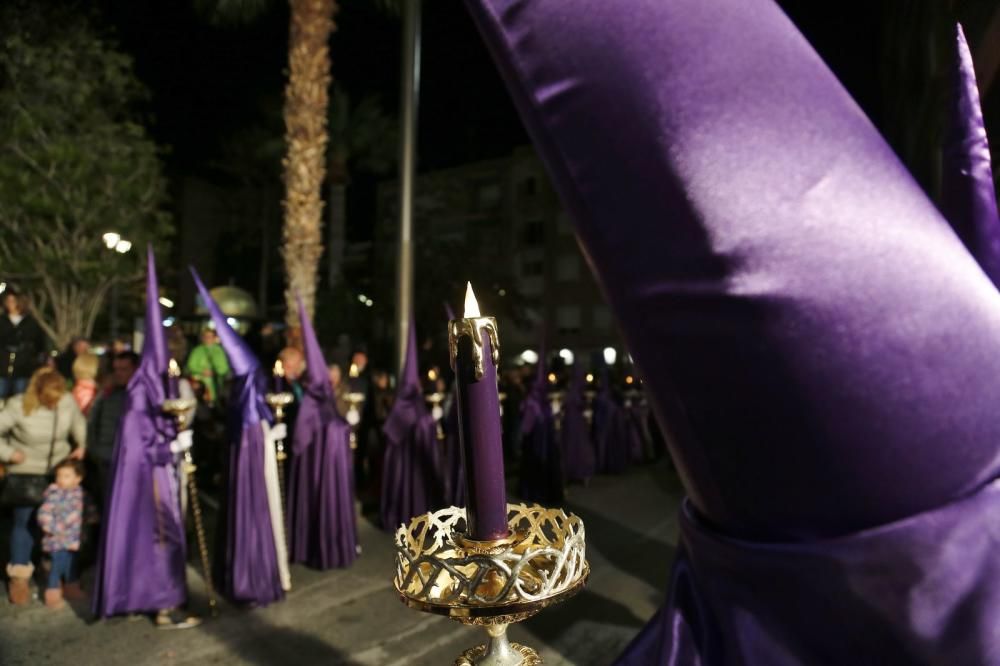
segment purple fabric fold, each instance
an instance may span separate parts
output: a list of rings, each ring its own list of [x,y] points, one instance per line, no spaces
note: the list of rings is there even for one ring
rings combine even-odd
[[[145,327],[146,334],[139,367],[129,384],[112,458],[109,485],[111,489],[102,523],[92,606],[95,615],[102,618],[125,613],[151,612],[176,607],[186,602],[185,556],[186,552],[185,532],[176,473],[169,447],[176,434],[175,422],[162,411],[168,362],[153,251],[148,249]]]
[[[587,481],[595,474],[595,449],[590,427],[585,416],[587,406],[584,392],[585,382],[583,368],[578,363],[574,368],[573,377],[566,393],[562,415],[562,426],[560,430],[561,448],[564,455],[566,480],[571,481]]]
[[[772,0],[634,0],[627,11],[600,0],[466,0],[578,232],[580,244],[622,328],[695,514],[725,537],[707,540],[685,526],[684,547],[691,575],[681,568],[669,598],[686,598],[712,616],[664,612],[658,631],[662,654],[678,663],[744,664],[853,663],[874,654],[873,663],[996,663],[1000,647],[996,531],[984,517],[997,509],[994,481],[1000,472],[1000,292],[819,57]],[[718,634],[692,646],[692,640],[713,625]]]
[[[411,316],[405,363],[394,403],[383,427],[386,443],[383,463],[382,492],[380,506],[380,516],[383,529],[392,531],[415,516],[442,506],[445,481],[442,477],[441,445],[437,438],[437,426],[425,403],[419,376],[415,326]]]
[[[258,360],[244,340],[234,331],[193,268],[192,275],[201,296],[210,314],[233,371],[233,378],[227,408],[227,439],[229,446],[227,483],[220,527],[224,536],[221,560],[215,567],[221,573],[220,591],[233,602],[262,606],[284,599],[265,484],[264,461],[266,443],[262,423],[272,423],[274,417],[264,399],[267,389],[267,382]]]
[[[957,25],[955,34],[956,62],[950,108],[950,120],[943,151],[942,196],[942,211],[965,244],[994,284],[1000,286],[1000,219],[991,164],[991,156],[981,109],[972,56],[965,38],[961,25]]]
[[[765,664],[777,666],[807,663],[938,664],[992,664],[1000,662],[1000,638],[995,619],[1000,616],[1000,586],[994,584],[1000,574],[1000,533],[995,518],[1000,510],[1000,481],[994,481],[971,497],[902,520],[838,538],[804,543],[759,543],[730,538],[711,529],[687,502],[681,513],[681,551],[673,566],[670,600],[619,659],[618,665]]]
[[[334,389],[330,381],[326,362],[311,322],[299,299],[300,322],[307,367],[301,382],[303,394],[295,421],[288,487],[288,514],[290,537],[289,551],[291,560],[321,570],[349,566],[357,557],[357,532],[354,498],[353,458],[350,447],[350,426],[336,411]]]

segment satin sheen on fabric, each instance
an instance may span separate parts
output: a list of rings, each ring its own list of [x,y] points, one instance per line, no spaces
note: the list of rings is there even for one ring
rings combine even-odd
[[[357,557],[357,534],[354,498],[353,456],[350,447],[350,426],[336,411],[334,390],[316,334],[308,315],[299,300],[300,322],[307,367],[301,381],[303,393],[294,427],[288,485],[288,511],[291,539],[291,560],[320,570],[349,566]]]
[[[146,333],[139,368],[130,380],[112,457],[109,484],[110,492],[102,522],[92,606],[95,617],[104,618],[119,614],[150,612],[173,608],[186,602],[185,560],[186,546],[184,522],[181,512],[179,489],[170,442],[177,436],[174,421],[162,412],[168,358],[161,314],[154,256],[151,247],[148,251],[145,326]]]
[[[466,0],[576,227],[581,246],[618,318],[687,492],[682,545],[665,609],[621,660],[630,664],[759,664],[868,663],[997,663],[1000,658],[1000,584],[996,575],[1000,536],[990,517],[1000,511],[1000,496],[992,482],[1000,470],[1000,298],[987,275],[822,61],[772,0],[634,0],[627,8],[595,0]]]

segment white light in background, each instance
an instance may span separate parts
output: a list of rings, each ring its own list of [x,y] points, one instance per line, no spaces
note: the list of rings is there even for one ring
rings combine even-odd
[[[603,351],[604,360],[607,365],[614,365],[617,358],[617,352],[615,348],[611,347],[606,347]]]
[[[118,243],[121,239],[120,233],[112,232],[108,232],[102,235],[102,239],[104,243],[108,249],[114,249]]]
[[[238,323],[237,319],[233,317],[227,317],[226,320],[230,327],[231,327],[235,329],[237,327]]]
[[[114,248],[118,253],[123,254],[129,252],[132,247],[132,243],[130,241],[122,239],[115,244]]]
[[[175,322],[175,318],[173,317],[168,317],[163,320],[163,326],[166,327],[171,327]]]
[[[533,350],[527,349],[520,354],[520,358],[525,362],[529,364],[534,364],[538,362],[539,357],[537,353]]]
[[[365,301],[365,305],[368,307],[372,307],[373,305],[373,301],[372,299],[368,299]]]
[[[363,294],[359,294],[358,299],[359,303],[365,304],[368,299],[366,295]]]
[[[564,348],[559,351],[559,355],[563,360],[566,365],[573,365],[575,357],[572,351],[567,348]]]
[[[2,293],[6,290],[7,286],[7,283],[5,282],[0,282],[0,293]]]
[[[174,303],[171,299],[164,297],[160,297],[158,300],[161,305],[167,308],[174,308]]]

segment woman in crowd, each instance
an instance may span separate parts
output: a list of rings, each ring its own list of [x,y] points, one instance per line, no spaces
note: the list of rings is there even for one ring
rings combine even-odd
[[[86,421],[72,396],[67,393],[65,379],[57,372],[49,368],[41,368],[32,375],[25,393],[9,400],[0,414],[0,459],[6,463],[8,478],[0,494],[0,504],[13,509],[14,520],[10,541],[10,556],[7,568],[10,602],[23,605],[30,600],[29,582],[33,574],[32,553],[35,543],[35,515],[55,464],[66,458],[82,459],[86,440]]]

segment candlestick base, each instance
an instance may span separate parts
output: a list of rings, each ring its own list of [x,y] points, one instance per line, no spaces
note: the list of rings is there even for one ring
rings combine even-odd
[[[490,639],[488,643],[465,651],[456,659],[455,666],[536,666],[542,664],[542,659],[535,650],[529,647],[508,641],[506,632],[508,624],[500,624],[484,625]]]
[[[570,598],[582,589],[589,575],[583,522],[575,515],[535,505],[508,505],[509,536],[500,539],[485,541],[469,539],[465,533],[465,508],[452,507],[416,517],[396,531],[396,572],[394,584],[402,602],[415,610],[448,616],[465,625],[484,626],[490,635],[490,643],[466,651],[455,663],[479,666],[527,666],[541,663],[541,659],[532,648],[508,643],[506,636],[507,625],[525,620],[549,606]]]

